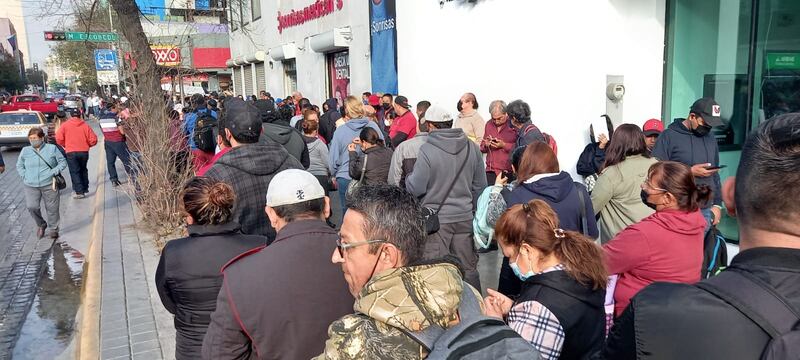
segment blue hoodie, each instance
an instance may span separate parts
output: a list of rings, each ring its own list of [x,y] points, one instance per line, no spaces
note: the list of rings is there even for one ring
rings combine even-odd
[[[349,172],[349,163],[350,159],[347,147],[351,143],[354,138],[358,137],[362,129],[366,127],[370,127],[377,131],[380,138],[383,139],[383,135],[380,129],[376,123],[366,118],[360,118],[358,119],[352,119],[347,121],[341,126],[336,129],[329,147],[329,159],[330,173],[337,178],[351,179]],[[360,156],[362,150],[357,146],[357,152]]]
[[[53,176],[62,172],[67,166],[66,160],[58,149],[56,145],[46,143],[41,146],[39,152],[41,159],[35,152],[32,146],[27,146],[23,148],[19,155],[16,167],[19,174],[23,179],[23,183],[28,186],[35,187],[51,186],[52,182]],[[44,158],[47,162],[46,164],[41,158]]]

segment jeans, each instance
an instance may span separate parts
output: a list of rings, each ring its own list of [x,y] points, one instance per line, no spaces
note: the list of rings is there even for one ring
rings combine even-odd
[[[88,193],[89,184],[87,162],[88,164],[89,152],[68,152],[66,158],[68,165],[73,191],[77,194],[84,194]]]
[[[120,142],[106,141],[104,144],[106,155],[107,167],[109,175],[111,181],[118,181],[118,175],[115,164],[118,157],[122,162],[126,172],[133,181],[134,172],[131,166],[130,155],[127,145],[124,141]]]
[[[706,220],[707,221],[704,233],[704,237],[706,235],[711,228],[711,227],[713,223],[713,216],[714,216],[711,210],[710,206],[709,208],[701,209],[702,214]]]
[[[49,226],[51,233],[58,233],[60,220],[59,209],[60,202],[59,191],[54,191],[50,185],[39,187],[33,187],[25,185],[24,187],[26,207],[39,228]],[[47,221],[44,220],[41,213],[41,204],[43,198],[47,217]]]
[[[352,180],[344,178],[338,177],[336,179],[338,187],[338,191],[340,199],[342,210],[342,215],[343,217],[347,209],[346,205],[346,201],[347,191],[349,185]]]

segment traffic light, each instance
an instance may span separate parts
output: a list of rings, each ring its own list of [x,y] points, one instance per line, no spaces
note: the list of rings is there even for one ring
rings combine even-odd
[[[51,31],[45,31],[44,34],[44,40],[47,41],[65,41],[66,37],[65,32]]]

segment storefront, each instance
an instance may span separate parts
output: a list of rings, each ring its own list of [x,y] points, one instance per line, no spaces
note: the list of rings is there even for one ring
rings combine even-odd
[[[256,7],[231,15],[241,26],[232,26],[231,41],[232,54],[228,64],[233,70],[234,88],[236,94],[247,96],[257,94],[261,87],[276,97],[285,97],[298,90],[315,104],[321,104],[328,98],[334,97],[342,99],[354,91],[359,92],[370,90],[370,40],[368,7],[356,1],[332,0],[274,1],[264,0]],[[264,53],[262,61],[257,53]],[[253,9],[261,13],[257,17]]]

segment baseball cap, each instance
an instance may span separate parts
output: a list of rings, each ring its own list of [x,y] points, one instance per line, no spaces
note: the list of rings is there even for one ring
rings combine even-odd
[[[380,98],[376,95],[370,95],[368,98],[368,105],[374,106],[378,106],[380,103]]]
[[[232,99],[225,103],[226,110],[225,112],[226,128],[230,131],[232,135],[236,136],[250,132],[257,134],[261,133],[262,125],[261,116],[257,107],[251,103],[246,102],[240,99]]]
[[[271,179],[266,196],[266,205],[272,207],[295,204],[325,197],[325,192],[316,177],[310,173],[306,171],[298,169],[287,169],[278,173]]]
[[[405,108],[410,108],[409,103],[408,105],[408,100],[405,96],[399,95],[395,97],[394,101],[396,104]]]
[[[443,122],[452,121],[453,119],[452,115],[443,108],[437,105],[431,105],[425,113],[423,122],[421,119],[420,123],[423,124],[426,122],[432,122],[436,123]]]
[[[657,119],[648,119],[644,124],[642,128],[645,136],[649,136],[658,135],[664,130],[663,122]]]
[[[720,117],[721,111],[719,104],[713,99],[709,97],[705,97],[697,100],[690,108],[690,112],[694,113],[702,117],[706,124],[713,127],[723,125],[723,123]]]

